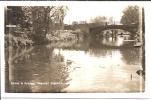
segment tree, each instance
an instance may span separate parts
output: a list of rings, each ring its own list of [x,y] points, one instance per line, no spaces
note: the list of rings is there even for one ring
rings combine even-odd
[[[121,19],[121,23],[124,24],[130,24],[135,23],[136,25],[139,21],[139,7],[137,6],[129,6],[123,11],[123,15]]]
[[[64,18],[67,12],[68,8],[67,6],[61,6],[55,7],[54,5],[53,9],[51,6],[49,21],[50,22],[49,26],[50,24],[49,31],[55,30],[52,28],[56,27],[54,28],[58,27],[59,29],[63,29],[64,25]]]
[[[32,26],[33,21],[32,20],[32,9],[31,11],[32,7],[30,6],[26,7],[28,6],[22,6],[22,9],[24,13],[25,19],[26,24],[24,26],[27,28],[31,28]]]
[[[26,17],[24,12],[21,6],[7,6],[5,9],[5,25],[16,25],[17,26],[16,30],[17,29],[16,31],[23,31],[23,29],[27,26],[29,26],[27,22],[26,21]],[[11,28],[5,27],[5,34],[7,34],[10,29]],[[12,34],[15,32],[13,31],[10,33]],[[14,27],[13,30],[15,29]]]
[[[10,24],[19,25],[23,25],[24,23],[23,19],[24,20],[25,19],[24,12],[23,12],[21,7],[17,6],[13,7],[14,6],[8,6],[6,10],[6,16],[7,14],[6,18],[7,16],[6,20],[6,24]]]
[[[107,18],[104,16],[97,16],[89,21],[92,23],[99,23],[106,22]]]
[[[114,18],[112,17],[110,17],[108,21],[109,24],[114,24]]]
[[[45,37],[48,32],[53,30],[54,28],[59,26],[59,29],[63,29],[64,22],[64,18],[68,9],[67,6],[19,6],[11,7],[13,6],[8,6],[6,10],[5,8],[6,14],[6,19],[5,24],[13,24],[18,25],[23,29],[29,29],[32,36],[32,38],[35,42],[36,43],[41,43],[45,42]],[[25,33],[27,33],[26,31]]]
[[[64,25],[63,21],[66,14],[67,7],[65,6],[44,6],[46,7],[42,6],[35,6],[37,7],[32,7],[31,9],[32,21],[33,33],[35,34],[34,36],[34,40],[38,43],[46,42],[45,41],[45,37],[48,32],[52,30],[54,25],[57,24],[63,27],[63,23]]]

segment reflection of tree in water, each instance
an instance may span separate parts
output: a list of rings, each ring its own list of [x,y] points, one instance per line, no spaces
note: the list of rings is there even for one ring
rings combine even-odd
[[[64,63],[64,58],[60,55],[54,55],[53,52],[53,48],[50,48],[48,49],[43,46],[39,47],[35,47],[30,53],[26,54],[23,55],[13,60],[12,66],[14,67],[13,69],[14,81],[29,82],[38,83],[36,82],[44,83],[49,82],[49,84],[43,85],[38,84],[34,85],[16,85],[13,89],[12,87],[12,92],[61,92],[62,89],[68,86],[68,84],[64,84],[69,80],[66,80],[68,76],[67,69]],[[30,88],[31,90],[28,89]]]
[[[93,55],[99,57],[105,57],[107,55],[111,55],[113,51],[114,52],[115,51],[111,49],[107,49],[103,48],[104,49],[100,48],[98,48],[96,49],[93,48],[89,49],[90,56],[91,55]],[[116,52],[116,49],[115,50]]]
[[[118,50],[119,49],[115,49],[103,46],[100,41],[96,41],[94,40],[92,41],[93,40],[89,41],[89,48],[88,52],[92,55],[99,57],[102,56],[103,57],[107,55],[111,55],[112,53],[113,52]]]
[[[10,88],[5,92],[21,92],[20,90],[20,86],[18,85],[14,85],[10,83],[12,82],[16,82],[20,83],[21,79],[20,81],[21,76],[17,74],[19,73],[17,72],[24,74],[25,72],[26,71],[21,69],[24,68],[22,65],[23,62],[24,64],[27,59],[28,56],[29,58],[29,55],[30,51],[34,48],[24,48],[20,50],[19,50],[20,48],[17,49],[9,47],[8,49],[5,49],[6,58],[5,62],[6,60],[6,69],[7,67],[6,72],[7,72],[6,75],[8,75],[8,79],[7,77],[6,81],[9,81],[9,86],[8,84],[6,85]],[[31,91],[30,87],[27,84],[26,86],[22,86],[22,88],[25,92],[27,91]],[[31,74],[31,73],[28,73],[29,76],[28,77],[28,78],[32,78],[30,77],[29,77]],[[19,65],[18,66],[14,66],[18,63],[19,61]],[[27,78],[27,76],[25,76],[25,80]]]
[[[90,41],[89,42],[89,52],[90,54],[98,57],[100,56],[104,57],[102,56],[111,55],[113,51],[114,54],[114,51],[120,51],[122,55],[122,58],[124,61],[125,62],[128,64],[139,64],[141,63],[140,59],[141,59],[140,49],[138,48],[134,48],[130,42],[128,45],[127,47],[127,45],[119,48],[114,47],[116,48],[109,47],[102,45],[101,40],[103,40],[103,38],[99,41],[98,41],[94,39]]]
[[[140,64],[141,63],[140,58],[141,60],[140,49],[138,48],[130,48],[128,49],[122,49],[120,50],[122,55],[123,55],[123,60],[128,64]]]
[[[106,57],[104,56],[108,55],[112,56],[112,52],[113,53],[117,51],[121,51],[120,52],[122,55],[122,59],[125,63],[129,64],[133,64],[131,65],[136,64],[140,64],[141,63],[140,58],[141,60],[141,56],[139,52],[140,52],[139,49],[140,48],[131,48],[127,49],[129,48],[117,49],[113,49],[109,48],[111,49],[103,48],[91,48],[90,50],[89,48],[89,53],[92,55],[99,57]]]

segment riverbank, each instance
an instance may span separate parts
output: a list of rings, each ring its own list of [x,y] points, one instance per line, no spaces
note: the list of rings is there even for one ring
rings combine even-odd
[[[32,46],[34,43],[32,39],[31,38],[30,39],[28,35],[24,34],[19,33],[21,34],[18,35],[8,34],[5,35],[5,48],[9,47],[7,46],[17,47],[21,47]]]
[[[72,41],[82,41],[83,39],[83,35],[81,31],[79,30],[74,30],[76,31],[70,30],[58,30],[51,32],[47,34],[46,35],[46,39],[51,42],[58,42],[63,41],[61,42]]]
[[[65,43],[71,41],[69,42],[75,41],[73,42],[78,41],[83,41],[84,39],[83,40],[83,35],[81,31],[79,30],[74,30],[76,31],[70,30],[58,30],[50,32],[47,34],[46,35],[44,40],[48,42],[46,43],[62,42],[64,43],[65,41]],[[5,37],[5,47],[7,48],[8,46],[17,47],[22,47],[31,46],[36,44],[33,39],[32,36],[32,34],[30,34],[30,35],[23,32],[13,34],[15,33],[12,34],[10,33],[11,34],[6,34]]]

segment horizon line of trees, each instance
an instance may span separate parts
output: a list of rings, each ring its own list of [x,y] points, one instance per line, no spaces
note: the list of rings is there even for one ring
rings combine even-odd
[[[133,24],[135,23],[136,24],[140,23],[139,22],[139,18],[140,12],[139,11],[140,7],[136,5],[132,5],[134,6],[128,6],[123,10],[123,14],[120,20],[120,23],[124,25]],[[112,17],[112,16],[108,18],[109,17],[103,16],[96,16],[92,18],[88,21],[78,21],[80,22],[76,21],[73,21],[72,25],[73,24],[82,24],[80,23],[84,24],[93,23],[98,23],[105,22],[112,23],[112,25],[115,21],[114,22],[114,17]],[[142,16],[144,19],[144,15],[143,13]],[[144,13],[144,11],[142,12]]]

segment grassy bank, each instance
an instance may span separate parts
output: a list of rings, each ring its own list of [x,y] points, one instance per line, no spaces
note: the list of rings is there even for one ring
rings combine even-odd
[[[5,47],[11,46],[14,47],[24,47],[33,45],[34,42],[25,34],[20,35],[16,36],[12,34],[6,34],[5,37]]]
[[[51,32],[47,34],[46,35],[46,39],[49,41],[54,42],[58,42],[63,41],[61,42],[72,41],[82,41],[83,39],[83,33],[82,35],[81,31],[77,31],[76,29],[76,31],[70,30],[58,30]]]
[[[76,31],[70,30],[55,30],[57,31],[52,31],[51,33],[51,31],[47,34],[45,35],[47,36],[44,36],[43,40],[46,41],[49,43],[61,42],[64,43],[70,42],[72,43],[78,41],[78,42],[83,41],[83,35],[81,31],[79,30],[74,30]],[[5,34],[5,47],[7,48],[8,46],[17,47],[25,47],[29,46],[36,45],[36,40],[35,42],[33,38],[36,38],[35,35],[37,36],[36,34],[34,35],[30,34],[32,33],[21,32],[17,31],[19,32],[14,32],[9,34]],[[38,39],[38,42],[43,41],[39,39]]]

